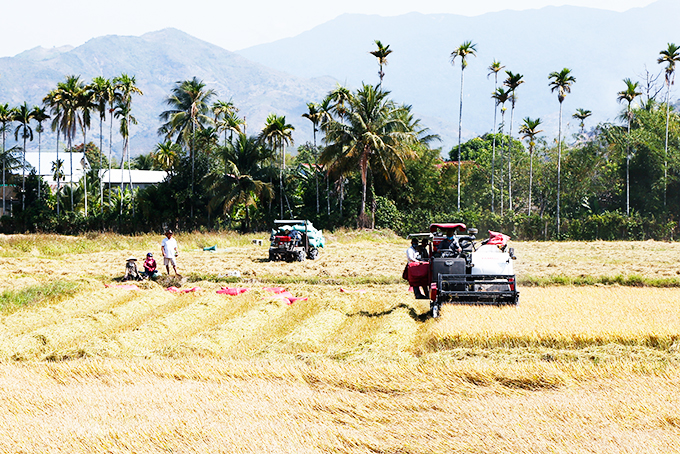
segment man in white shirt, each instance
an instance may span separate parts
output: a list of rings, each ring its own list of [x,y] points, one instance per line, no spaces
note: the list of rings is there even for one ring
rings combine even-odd
[[[161,248],[164,259],[164,264],[166,268],[167,273],[169,274],[169,266],[171,263],[176,276],[178,275],[177,271],[176,262],[176,258],[178,255],[178,248],[177,241],[173,237],[173,231],[168,229],[165,234],[166,238],[162,239]]]

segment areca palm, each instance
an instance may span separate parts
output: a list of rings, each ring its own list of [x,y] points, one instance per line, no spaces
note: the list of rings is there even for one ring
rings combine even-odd
[[[79,101],[79,108],[81,113],[80,118],[80,124],[83,137],[83,152],[85,153],[87,145],[87,131],[90,127],[91,123],[91,114],[93,110],[97,108],[97,106],[92,88],[88,85],[81,93]],[[85,216],[87,217],[88,213],[88,202],[87,191],[85,188],[84,195]],[[86,187],[87,181],[87,169],[83,166],[85,177],[84,181]]]
[[[560,204],[561,182],[561,139],[562,117],[562,104],[566,96],[571,90],[571,86],[576,80],[571,74],[571,70],[567,68],[563,68],[560,72],[551,72],[548,77],[550,81],[549,84],[552,93],[553,92],[557,91],[560,108],[559,109],[558,144],[557,191],[557,203],[556,210],[557,230],[559,235],[560,227]]]
[[[389,45],[385,46],[378,40],[374,40],[378,50],[368,52],[378,59],[379,67],[379,77],[380,81],[379,86],[382,86],[383,79],[384,75],[383,66],[387,66],[387,56],[393,51],[389,49]]]
[[[118,79],[113,78],[107,88],[107,92],[106,96],[108,104],[109,120],[109,142],[108,165],[108,205],[109,209],[112,205],[112,186],[111,181],[112,159],[113,130],[114,118],[116,107],[122,100],[121,85]]]
[[[668,139],[669,131],[670,109],[670,91],[671,87],[674,83],[675,67],[676,63],[680,61],[680,47],[675,45],[674,43],[667,43],[667,49],[661,51],[660,56],[657,60],[659,64],[666,64],[665,73],[665,83],[667,87],[666,102],[666,124],[665,135],[664,158],[664,208],[666,205],[667,174],[668,160]]]
[[[27,139],[31,141],[33,140],[33,130],[30,125],[30,121],[34,119],[34,110],[28,107],[27,103],[25,101],[23,104],[14,110],[13,120],[19,123],[14,132],[15,140],[18,140],[20,133],[23,140],[22,167],[22,212],[25,208],[25,190],[26,150],[26,143]]]
[[[239,111],[231,100],[227,101],[219,100],[213,103],[212,107],[212,111],[214,115],[214,119],[215,125],[218,131],[224,131],[224,146],[226,146],[227,139],[226,137],[227,131],[231,131],[233,137],[234,128],[240,126],[233,121],[238,119],[235,114]],[[240,128],[236,131],[240,133]]]
[[[243,226],[244,231],[250,231],[250,208],[257,206],[258,201],[264,201],[272,198],[274,194],[271,184],[263,181],[264,174],[262,164],[271,158],[271,151],[254,137],[247,138],[245,134],[239,134],[234,143],[230,142],[224,147],[218,151],[218,159],[223,166],[221,170],[212,172],[207,179],[209,189],[214,195],[209,204],[210,209],[220,208],[225,215],[237,207],[243,207],[245,214]]]
[[[41,166],[41,136],[44,131],[43,122],[51,118],[50,116],[43,107],[35,106],[33,109],[33,119],[39,124],[36,128],[36,132],[38,133],[38,175],[40,178]],[[38,184],[38,198],[40,198],[41,192],[41,188],[42,184]]]
[[[586,119],[592,115],[592,112],[589,110],[588,110],[580,108],[576,109],[576,113],[573,114],[572,117],[579,120],[580,121],[579,125],[581,129],[581,133],[583,136],[584,130],[584,123]]]
[[[142,91],[136,86],[136,80],[134,76],[130,76],[124,73],[114,79],[114,83],[120,93],[120,99],[118,103],[117,110],[120,119],[120,131],[124,141],[123,162],[127,154],[128,170],[130,166],[130,146],[129,125],[137,123],[135,118],[131,114],[131,109],[132,97],[134,94],[143,95]],[[131,172],[129,170],[133,213],[134,215],[134,192],[132,192]],[[121,171],[121,192],[123,189],[122,180],[123,180]],[[121,215],[122,213],[122,205],[121,207]],[[124,167],[121,164],[121,169]]]
[[[340,121],[333,120],[325,125],[326,134],[325,140],[328,145],[320,156],[321,164],[342,169],[359,168],[362,184],[362,195],[358,222],[360,227],[368,227],[370,223],[366,215],[366,203],[368,172],[377,172],[400,183],[406,183],[405,161],[415,156],[411,145],[417,142],[417,136],[408,126],[398,112],[404,108],[397,106],[388,98],[389,92],[365,84],[357,93],[349,98],[346,112]]]
[[[506,90],[502,87],[498,87],[491,96],[495,100],[496,106],[502,105],[501,110],[502,115],[501,124],[501,142],[503,137],[505,123],[504,118],[506,110],[504,105],[510,98],[510,92]],[[495,186],[494,182],[495,174],[495,158],[496,154],[495,145],[495,141],[496,131],[494,131],[494,138],[492,150],[492,170],[491,175],[492,197],[492,207],[494,207],[495,201]],[[501,144],[501,187],[500,195],[501,197],[500,204],[501,216],[504,214],[503,209],[504,208],[503,201],[503,160],[502,141]]]
[[[316,166],[318,162],[316,139],[317,127],[319,123],[322,114],[318,104],[311,102],[307,104],[308,111],[302,114],[302,117],[306,118],[312,122],[313,128],[314,156],[314,165]],[[318,173],[315,169],[314,176],[315,174],[316,192],[316,208],[317,216],[319,213],[319,194]]]
[[[458,186],[457,191],[458,193],[457,208],[460,212],[460,206],[461,196],[460,192],[461,188],[461,148],[462,144],[461,140],[462,136],[462,124],[463,102],[464,71],[467,65],[467,58],[470,56],[476,56],[476,44],[474,44],[470,41],[466,41],[457,48],[450,55],[452,64],[455,64],[456,59],[460,57],[461,63],[461,78],[460,101],[459,117],[458,152]]]
[[[617,98],[618,102],[627,102],[627,109],[626,113],[627,121],[626,157],[626,212],[628,216],[630,213],[630,174],[629,170],[630,164],[630,132],[632,119],[633,115],[631,105],[634,99],[643,93],[637,91],[639,83],[637,82],[633,82],[628,78],[622,80],[626,86],[625,90],[620,91]]]
[[[193,220],[194,202],[195,164],[194,135],[198,129],[202,129],[214,123],[210,115],[210,102],[215,93],[213,89],[207,89],[204,82],[195,77],[190,80],[178,81],[165,102],[169,109],[160,114],[160,119],[165,122],[159,129],[159,133],[165,136],[166,140],[174,140],[178,143],[188,146],[192,169],[191,182],[191,216]]]
[[[99,168],[101,172],[103,165],[103,122],[105,119],[107,111],[107,106],[112,92],[111,81],[100,76],[93,78],[90,88],[92,92],[94,105],[99,114],[100,132],[100,159]],[[100,206],[103,211],[103,185],[100,181]]]
[[[503,84],[507,86],[510,92],[511,108],[510,126],[509,135],[510,137],[508,143],[508,180],[509,198],[508,196],[509,204],[509,210],[513,211],[512,186],[512,143],[513,139],[512,134],[515,104],[517,99],[516,90],[524,81],[522,79],[524,75],[512,73],[511,71],[506,71],[507,77]]]
[[[0,125],[2,136],[2,155],[4,158],[6,151],[6,142],[5,144],[7,127],[13,120],[13,109],[10,109],[8,104],[0,104]],[[6,214],[6,166],[6,159],[3,158],[2,197],[3,198],[2,205],[2,216]]]
[[[493,132],[492,159],[492,174],[491,178],[492,194],[492,200],[491,207],[492,213],[495,213],[495,204],[494,181],[496,136],[497,113],[498,107],[498,101],[494,101],[494,116],[492,132]],[[498,74],[505,66],[501,65],[499,61],[494,60],[488,68],[489,72],[487,75],[487,79],[491,74],[494,74],[494,94],[498,87]]]
[[[535,136],[544,131],[537,129],[541,123],[541,118],[532,119],[528,117],[523,119],[523,123],[518,133],[522,134],[522,139],[529,139],[530,170],[529,188],[528,211],[528,215],[531,216],[532,198],[533,167],[533,155],[535,143]]]
[[[292,131],[295,129],[291,124],[287,124],[284,116],[279,116],[272,113],[267,118],[265,122],[265,126],[259,136],[260,142],[268,144],[276,153],[277,149],[281,151],[281,164],[279,173],[280,181],[280,214],[283,218],[283,201],[284,197],[283,178],[283,173],[285,166],[285,145],[293,145]]]
[[[51,130],[57,132],[56,141],[56,160],[59,161],[59,141],[61,129],[62,111],[62,107],[59,101],[60,97],[58,88],[48,93],[43,100],[43,103],[49,108],[52,115]],[[57,215],[60,215],[60,208],[59,197],[57,197]],[[60,194],[60,180],[55,180],[57,183],[57,193]]]

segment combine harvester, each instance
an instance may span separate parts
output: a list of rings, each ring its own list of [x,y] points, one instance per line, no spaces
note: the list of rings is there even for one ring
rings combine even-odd
[[[437,318],[440,313],[441,305],[445,303],[497,305],[516,305],[519,299],[513,267],[514,249],[506,246],[510,237],[501,233],[489,231],[489,238],[477,243],[476,239],[477,229],[468,229],[461,223],[430,224],[430,233],[409,234],[409,239],[426,239],[428,243],[427,250],[423,252],[420,261],[409,263],[407,272],[409,283],[413,286],[426,286],[429,290],[431,316]]]

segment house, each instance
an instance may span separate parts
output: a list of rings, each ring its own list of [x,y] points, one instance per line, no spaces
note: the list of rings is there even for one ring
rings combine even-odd
[[[126,169],[111,169],[110,174],[108,169],[101,169],[99,173],[103,186],[110,184],[114,187],[120,187],[121,183],[129,189],[130,183],[133,188],[143,189],[151,185],[157,184],[161,182],[167,177],[168,173],[164,171],[138,170],[134,169],[130,170]]]

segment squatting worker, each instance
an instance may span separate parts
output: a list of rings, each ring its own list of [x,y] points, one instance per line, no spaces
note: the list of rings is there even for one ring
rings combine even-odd
[[[169,274],[169,267],[171,263],[176,276],[177,274],[176,258],[178,255],[178,246],[176,241],[173,237],[173,231],[168,229],[165,234],[167,237],[162,240],[161,247],[162,254],[164,258],[164,264],[166,268],[167,273]]]

